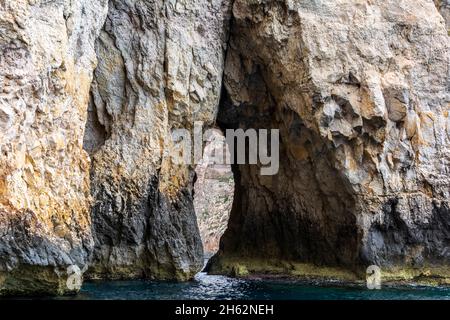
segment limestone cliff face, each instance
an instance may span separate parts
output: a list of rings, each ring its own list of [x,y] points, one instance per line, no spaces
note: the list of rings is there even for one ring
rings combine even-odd
[[[58,1],[22,0],[0,1],[0,293],[63,293],[79,289],[79,281],[67,286],[68,277],[75,273],[80,274],[87,264],[89,254],[93,245],[90,229],[89,206],[89,158],[82,148],[83,135],[92,74],[96,60],[94,42],[106,15],[106,2],[101,0]]]
[[[370,264],[382,266],[384,276],[399,279],[399,269],[404,277],[427,275],[448,277],[450,270],[450,193],[449,70],[449,42],[443,21],[431,1],[385,0],[364,1],[348,0],[326,1],[257,1],[235,0],[231,36],[226,63],[224,81],[227,95],[218,118],[225,128],[280,128],[281,139],[280,172],[275,177],[260,176],[258,168],[243,165],[235,167],[236,195],[228,229],[222,239],[221,248],[209,268],[215,272],[228,272],[239,262],[252,271],[274,271],[309,275],[338,274],[343,277],[353,277],[347,273],[329,269],[309,268],[310,264],[361,272]]]
[[[163,279],[190,279],[203,266],[203,251],[195,216],[192,195],[194,173],[193,166],[180,166],[173,164],[169,156],[172,149],[170,134],[173,129],[180,128],[192,129],[195,121],[203,121],[205,126],[213,124],[218,109],[222,78],[230,6],[228,1],[121,1],[112,0],[109,4],[108,18],[97,43],[97,52],[100,62],[95,72],[90,113],[85,139],[85,147],[91,153],[93,161],[91,183],[94,202],[92,214],[95,249],[90,273],[91,277],[127,278],[134,277],[145,277]]]
[[[0,0],[0,294],[68,293],[79,290],[82,274],[88,267],[91,278],[127,278],[140,277],[187,280],[202,267],[202,246],[193,206],[194,166],[175,164],[169,155],[180,152],[171,141],[171,132],[178,127],[193,130],[194,121],[204,121],[206,128],[214,123],[220,105],[218,122],[222,128],[275,128],[281,131],[280,172],[275,176],[260,176],[258,166],[234,166],[236,186],[231,218],[219,252],[208,268],[213,272],[278,272],[291,274],[356,278],[370,263],[381,266],[386,277],[399,280],[428,275],[444,283],[450,279],[450,195],[449,40],[443,16],[448,18],[448,1],[414,0],[175,0],[58,0]]]

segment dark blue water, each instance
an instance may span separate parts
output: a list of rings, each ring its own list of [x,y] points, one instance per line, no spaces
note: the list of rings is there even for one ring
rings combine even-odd
[[[71,299],[93,299],[97,300],[112,299],[152,300],[197,299],[222,299],[227,300],[236,299],[263,300],[267,299],[280,300],[355,300],[366,299],[427,300],[443,299],[450,300],[450,287],[422,287],[416,286],[394,287],[384,287],[380,290],[369,290],[362,286],[347,287],[336,285],[321,285],[289,280],[269,280],[265,279],[248,280],[231,278],[223,276],[217,276],[201,273],[196,276],[195,282],[182,283],[143,281],[111,281],[89,282],[85,283],[79,295]]]

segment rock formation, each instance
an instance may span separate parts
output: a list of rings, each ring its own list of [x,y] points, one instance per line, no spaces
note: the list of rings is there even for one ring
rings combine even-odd
[[[95,200],[92,212],[95,247],[90,276],[96,278],[126,278],[141,277],[185,280],[193,277],[203,265],[203,251],[195,216],[192,197],[194,166],[178,166],[171,161],[171,130],[183,127],[192,131],[195,121],[203,121],[205,128],[214,123],[220,97],[230,6],[228,1],[128,1],[111,0],[109,6],[108,18],[97,42],[97,53],[99,60],[92,89],[92,100],[85,140],[86,149],[91,153],[93,163],[91,180],[92,194]]]
[[[236,265],[251,272],[272,272],[351,278],[364,272],[371,263],[380,266],[386,278],[400,279],[431,275],[445,282],[450,274],[450,209],[448,200],[450,195],[449,70],[449,43],[443,21],[431,1],[384,0],[364,1],[348,0],[326,1],[257,1],[235,0],[233,10],[233,20],[224,78],[226,93],[218,119],[224,128],[280,128],[281,139],[280,172],[275,176],[260,176],[257,166],[235,166],[236,192],[228,230],[222,239],[220,251],[209,266],[211,272],[231,272]]]
[[[71,279],[73,275],[78,277],[87,265],[93,242],[90,230],[89,205],[89,159],[82,146],[92,74],[96,61],[94,43],[106,15],[106,2],[87,0],[69,1],[7,0],[0,2],[0,212],[0,294],[54,293],[59,294],[78,290],[82,279]]]
[[[444,18],[445,20],[448,32],[449,34],[450,32],[450,0],[434,0],[436,6],[441,14]]]
[[[234,180],[230,165],[225,160],[231,158],[226,143],[225,138],[218,130],[214,130],[212,135],[209,138],[209,142],[205,144],[203,160],[197,166],[195,171],[197,178],[195,183],[194,206],[196,214],[204,251],[206,257],[210,257],[218,251],[220,239],[226,230],[233,201],[234,189]]]
[[[205,129],[217,123],[221,128],[279,128],[281,137],[279,174],[261,177],[258,165],[234,165],[235,195],[228,228],[208,269],[212,272],[240,275],[250,272],[275,272],[295,275],[357,279],[371,263],[381,266],[385,277],[396,280],[426,277],[448,283],[450,278],[450,197],[449,38],[443,17],[448,19],[449,1],[443,0],[384,0],[152,0],[58,0],[2,0],[0,10],[0,294],[64,294],[78,291],[86,269],[91,278],[118,278],[191,279],[203,264],[202,246],[193,205],[194,165],[178,165],[170,155],[181,154],[171,136],[175,129],[184,128],[192,135],[195,121],[203,121]]]

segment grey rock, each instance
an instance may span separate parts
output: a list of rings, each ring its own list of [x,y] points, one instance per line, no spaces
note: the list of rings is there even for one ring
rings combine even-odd
[[[76,276],[81,280],[81,271],[86,269],[93,243],[90,227],[89,206],[89,157],[82,149],[82,142],[92,75],[96,62],[94,43],[106,16],[106,1],[100,0],[23,1],[7,0],[0,3],[0,233],[0,294],[32,294],[43,293],[62,294],[77,291],[80,287],[67,285],[73,274],[73,270],[81,270]]]
[[[230,1],[113,1],[109,5],[108,18],[96,46],[99,59],[99,64],[95,72],[89,120],[86,128],[85,147],[91,153],[92,161],[91,191],[95,201],[92,211],[93,231],[95,242],[95,249],[89,275],[94,278],[129,278],[140,277],[183,280],[192,278],[203,266],[203,251],[193,205],[194,165],[175,165],[169,156],[172,149],[171,135],[172,129],[181,128],[192,129],[195,121],[203,121],[206,127],[214,123],[221,91],[225,48],[230,12]]]
[[[209,265],[209,271],[243,276],[253,272],[274,272],[306,276],[357,279],[370,263],[381,266],[386,279],[403,280],[426,278],[449,284],[450,210],[449,75],[448,1],[410,0],[222,0],[110,0],[44,1],[8,0],[0,2],[0,294],[75,293],[80,287],[83,274],[90,264],[89,278],[118,278],[191,279],[203,264],[202,245],[193,205],[194,165],[177,165],[170,156],[178,152],[170,137],[173,129],[186,128],[192,133],[194,121],[203,121],[208,129],[217,118],[221,128],[278,128],[282,136],[280,172],[275,176],[260,176],[258,166],[234,165],[235,195],[229,223],[218,252]],[[213,233],[215,240],[223,230],[223,225]]]
[[[261,176],[255,166],[235,165],[236,193],[228,229],[222,239],[219,252],[210,263],[209,270],[217,273],[231,272],[237,262],[252,272],[278,272],[309,276],[352,277],[349,272],[359,277],[370,264],[381,266],[386,278],[407,280],[428,274],[448,283],[450,260],[444,249],[450,246],[449,229],[450,152],[449,145],[449,56],[448,37],[441,17],[431,1],[376,1],[364,2],[348,0],[330,1],[252,1],[236,0],[233,9],[234,20],[226,62],[224,83],[226,92],[218,119],[224,128],[278,128],[281,135],[280,173],[275,176]]]

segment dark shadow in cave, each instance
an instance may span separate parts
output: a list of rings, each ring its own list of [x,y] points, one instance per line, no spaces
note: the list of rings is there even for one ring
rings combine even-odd
[[[334,160],[327,151],[327,145],[312,131],[306,127],[297,113],[284,106],[278,106],[267,87],[259,68],[255,68],[247,83],[252,96],[249,103],[235,105],[224,87],[217,123],[223,131],[227,129],[280,129],[280,170],[277,175],[264,177],[259,174],[261,165],[232,165],[236,187],[234,201],[227,230],[221,239],[218,253],[209,262],[206,268],[206,272],[217,273],[229,272],[234,263],[243,264],[254,270],[269,271],[274,266],[288,269],[292,263],[304,263],[321,266],[347,266],[351,269],[359,262],[358,249],[361,235],[358,229],[354,210],[355,202],[345,182],[333,166]]]
[[[204,251],[205,259],[208,259],[218,251],[220,238],[221,238],[227,227],[234,196],[234,179],[230,164],[226,161],[229,159],[229,151],[223,133],[218,129],[212,129],[205,134],[207,141],[204,149],[202,161],[196,167],[196,174],[197,178],[194,187],[194,206],[196,214]]]

